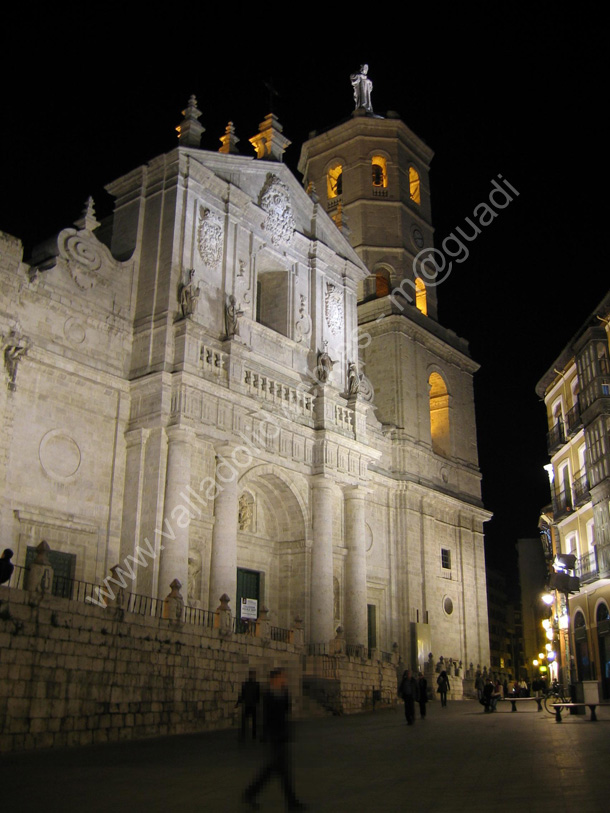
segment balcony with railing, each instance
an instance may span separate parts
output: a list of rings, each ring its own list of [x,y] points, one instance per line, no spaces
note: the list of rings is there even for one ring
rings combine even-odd
[[[566,443],[566,439],[563,422],[560,418],[549,431],[547,435],[547,446],[549,454],[552,454],[560,449]]]
[[[573,505],[572,496],[569,490],[562,490],[560,491],[556,491],[553,496],[553,511],[555,520],[558,521],[574,511]]]
[[[566,413],[566,431],[568,437],[572,437],[582,426],[582,418],[580,412],[580,406],[578,400],[577,400],[573,407]]]
[[[576,565],[576,574],[580,580],[581,585],[596,580],[599,576],[599,572],[597,558],[597,550],[595,546],[593,550],[588,552],[579,558]]]
[[[579,507],[587,502],[590,498],[588,477],[586,473],[579,476],[576,476],[573,482],[573,501],[575,507]]]

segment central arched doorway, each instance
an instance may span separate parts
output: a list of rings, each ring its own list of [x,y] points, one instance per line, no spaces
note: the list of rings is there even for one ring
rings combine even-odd
[[[239,506],[237,544],[237,598],[235,612],[239,616],[243,598],[257,599],[259,608],[264,605],[270,610],[270,621],[273,626],[290,628],[296,616],[306,619],[309,608],[308,582],[309,562],[306,544],[306,506],[301,492],[290,475],[274,466],[257,466],[245,474],[239,482]]]

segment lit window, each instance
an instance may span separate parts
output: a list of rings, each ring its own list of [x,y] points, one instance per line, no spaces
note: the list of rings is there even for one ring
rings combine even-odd
[[[377,155],[372,158],[372,182],[374,187],[383,188],[387,188],[387,164],[386,159],[382,156]]]
[[[327,195],[329,199],[335,198],[342,195],[342,164],[338,164],[328,170],[327,177]]]
[[[441,549],[441,560],[442,568],[451,570],[451,551],[447,549]]]
[[[410,199],[419,205],[421,204],[420,181],[419,173],[417,171],[414,167],[409,167],[409,174]]]
[[[427,315],[427,301],[425,284],[423,282],[420,278],[415,278],[416,300],[416,305],[417,309],[425,315]]]
[[[447,387],[442,377],[437,373],[431,373],[429,380],[430,421],[432,448],[434,453],[448,458],[450,451],[449,403]]]
[[[390,293],[390,284],[389,280],[384,272],[376,272],[376,297],[378,298],[386,296]]]

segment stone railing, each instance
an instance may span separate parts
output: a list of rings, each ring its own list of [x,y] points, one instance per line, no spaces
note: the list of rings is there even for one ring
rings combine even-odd
[[[313,395],[298,388],[287,385],[265,374],[246,368],[244,372],[244,383],[249,394],[271,404],[276,405],[295,415],[312,418],[313,410]]]
[[[354,428],[353,412],[350,408],[339,405],[335,405],[335,422],[338,427],[347,431],[352,432]]]
[[[225,374],[228,355],[209,345],[201,343],[199,356],[202,369],[204,373],[212,376],[219,377]]]

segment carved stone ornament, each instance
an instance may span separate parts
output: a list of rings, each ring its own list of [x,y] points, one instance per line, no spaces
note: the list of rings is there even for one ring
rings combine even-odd
[[[359,398],[367,402],[372,402],[374,398],[374,390],[373,386],[370,381],[365,375],[361,373],[360,377],[358,394]]]
[[[201,205],[199,211],[199,221],[197,229],[197,241],[199,253],[204,263],[208,266],[214,268],[218,267],[222,259],[223,237],[223,230],[222,221],[220,217]]]
[[[335,284],[328,282],[326,283],[325,310],[326,320],[330,330],[335,335],[339,333],[343,324],[343,301],[342,292],[338,290]]]
[[[81,290],[90,290],[100,283],[104,285],[107,283],[99,273],[106,259],[114,268],[116,264],[109,251],[89,230],[63,229],[58,238],[59,255],[65,262],[72,279]]]
[[[310,335],[312,324],[307,307],[307,297],[301,293],[300,298],[299,317],[295,325],[295,338],[297,342],[302,342]]]
[[[271,241],[274,245],[285,244],[290,244],[296,225],[291,206],[288,187],[275,176],[270,175],[261,195],[261,206],[268,216],[262,224],[262,228],[269,233]]]

